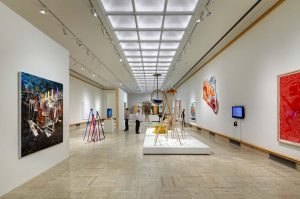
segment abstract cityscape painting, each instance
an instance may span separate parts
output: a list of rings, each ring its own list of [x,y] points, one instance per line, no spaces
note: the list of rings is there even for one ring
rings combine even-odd
[[[300,71],[290,73],[278,76],[278,118],[278,138],[280,142],[282,142],[298,146],[300,146]]]
[[[191,102],[190,109],[190,118],[194,123],[196,120],[196,102]]]
[[[205,102],[209,105],[215,114],[218,112],[218,104],[216,88],[216,79],[213,75],[210,79],[204,81],[203,84],[203,98]]]
[[[19,77],[20,117],[20,157],[23,157],[54,145],[63,142],[63,85],[59,83],[52,81],[26,73],[20,71]]]

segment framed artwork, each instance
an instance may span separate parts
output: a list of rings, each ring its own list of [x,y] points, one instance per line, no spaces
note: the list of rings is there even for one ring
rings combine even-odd
[[[19,105],[20,137],[19,143],[20,145],[20,157],[23,157],[49,147],[63,142],[63,84],[62,84],[36,76],[23,72],[19,72]]]
[[[203,98],[205,102],[209,105],[215,114],[217,114],[218,110],[218,102],[216,88],[216,79],[213,75],[211,78],[204,81],[203,84]]]
[[[190,118],[192,121],[196,121],[196,102],[191,102],[190,109]]]
[[[300,146],[300,70],[295,72],[289,73],[278,76],[278,138],[279,142],[281,142],[297,146]]]

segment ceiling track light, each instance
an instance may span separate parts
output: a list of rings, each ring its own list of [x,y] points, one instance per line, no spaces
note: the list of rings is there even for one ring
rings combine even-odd
[[[82,45],[82,42],[78,39],[77,38],[76,42],[79,47],[83,46]]]
[[[68,32],[66,27],[64,25],[62,30],[63,32],[63,33],[65,36],[68,35]]]
[[[207,4],[204,8],[203,15],[204,13],[204,16],[208,17],[209,15],[210,17],[211,13],[207,6]]]
[[[47,12],[45,8],[41,8],[39,12],[41,13],[39,14],[45,15]]]
[[[94,8],[91,8],[90,11],[93,16],[93,17],[97,18],[98,16]]]

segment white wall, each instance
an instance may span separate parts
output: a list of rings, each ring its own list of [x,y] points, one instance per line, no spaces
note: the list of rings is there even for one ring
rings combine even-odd
[[[201,127],[209,129],[213,131],[220,132],[232,137],[240,138],[249,143],[283,154],[300,159],[300,148],[280,143],[277,140],[277,75],[282,74],[300,69],[300,25],[299,21],[300,15],[300,1],[290,1],[286,1],[236,42],[222,53],[185,83],[178,90],[178,94],[183,102],[183,106],[187,111],[187,120],[189,117],[189,110],[190,102],[197,101],[197,119],[196,124]],[[213,75],[216,77],[217,91],[220,108],[216,116],[207,104],[202,100],[202,83],[204,79],[208,78]],[[233,129],[233,120],[231,117],[231,105],[244,105],[246,109],[246,118],[240,122],[240,127]]]
[[[99,113],[103,115],[102,112],[102,94],[103,90],[92,85],[82,81],[76,78],[71,76],[70,79],[70,124],[74,124],[84,122],[87,120],[88,116],[89,113],[84,113],[84,109],[88,109],[92,108],[94,109],[98,109]]]
[[[106,115],[107,113],[107,108],[111,108],[113,113],[113,118],[116,118],[116,90],[103,90],[102,99],[102,114],[105,118],[107,115]]]
[[[145,101],[151,101],[151,94],[136,94],[130,93],[132,94],[128,94],[128,107],[130,112],[132,113],[133,110],[132,109],[134,105],[139,104],[140,104]]]
[[[0,77],[1,92],[0,105],[1,114],[0,115],[0,192],[0,196],[27,181],[65,159],[69,156],[69,129],[68,125],[69,105],[69,54],[65,49],[4,5],[0,1],[0,22],[1,26],[0,37],[0,66],[1,70]],[[18,127],[18,72],[25,72],[49,79],[63,84],[64,88],[64,134],[64,139],[62,143],[19,159],[18,154],[19,150],[18,141],[19,132]]]
[[[118,104],[119,108],[118,106],[119,114],[119,129],[123,129],[125,128],[124,115],[124,103],[126,103],[126,109],[128,106],[128,96],[126,92],[119,88],[118,91],[119,96],[118,99]]]

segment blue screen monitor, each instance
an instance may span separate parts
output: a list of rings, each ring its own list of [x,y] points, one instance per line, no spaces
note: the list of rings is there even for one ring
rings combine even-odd
[[[245,117],[245,113],[244,108],[243,106],[233,106],[232,109],[232,117],[234,118],[243,119]]]
[[[112,116],[112,110],[113,109],[109,108],[107,110],[107,118],[111,118]]]

